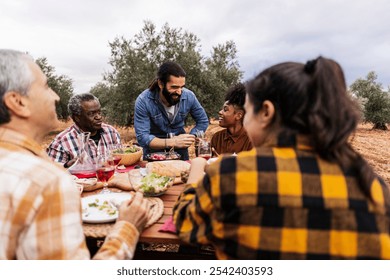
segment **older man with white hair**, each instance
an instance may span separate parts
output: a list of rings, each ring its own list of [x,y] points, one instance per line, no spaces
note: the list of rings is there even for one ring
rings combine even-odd
[[[86,259],[90,258],[82,228],[80,197],[74,182],[64,168],[53,163],[39,144],[45,136],[56,127],[58,121],[54,103],[59,100],[58,95],[48,86],[46,76],[30,56],[18,51],[0,49],[0,183],[0,252],[0,259]],[[122,202],[116,224],[95,256],[94,259],[129,259],[133,257],[138,238],[147,220],[146,214],[148,203],[138,192],[132,202]]]

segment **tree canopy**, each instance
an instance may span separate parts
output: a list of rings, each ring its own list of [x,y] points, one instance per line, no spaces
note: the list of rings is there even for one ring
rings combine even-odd
[[[367,74],[365,79],[360,78],[355,81],[350,87],[351,92],[356,95],[360,102],[363,106],[364,120],[368,122],[372,122],[374,125],[373,129],[381,129],[386,130],[387,128],[386,123],[390,123],[390,90],[387,92],[383,91],[381,83],[377,82],[377,77],[376,72],[372,71]]]
[[[134,104],[137,96],[148,87],[155,77],[158,68],[164,61],[173,60],[180,64],[186,72],[186,87],[193,91],[204,108],[209,117],[215,117],[222,106],[224,96],[228,87],[239,82],[242,76],[237,59],[237,49],[234,41],[228,41],[213,48],[210,57],[206,57],[201,54],[200,41],[197,36],[190,32],[184,31],[180,28],[172,28],[166,23],[159,32],[151,21],[145,21],[142,30],[132,38],[118,37],[109,43],[111,50],[111,56],[109,60],[112,70],[103,75],[103,81],[94,86],[90,91],[99,98],[109,120],[119,125],[129,125],[133,124]]]
[[[56,105],[56,110],[58,118],[62,120],[67,120],[69,116],[68,110],[67,109],[67,105],[70,98],[73,94],[74,89],[73,86],[73,82],[70,78],[65,75],[59,75],[55,74],[55,67],[48,64],[47,58],[44,57],[36,59],[36,63],[39,65],[43,72],[47,77],[47,82],[49,87],[59,95],[60,101]]]

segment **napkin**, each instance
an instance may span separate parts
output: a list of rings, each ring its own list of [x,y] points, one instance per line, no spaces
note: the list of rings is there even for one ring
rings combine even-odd
[[[165,222],[160,228],[159,231],[162,232],[167,232],[176,234],[176,226],[174,225],[172,216],[168,218]]]
[[[131,185],[127,176],[127,174],[123,173],[119,174],[115,174],[115,176],[111,179],[108,182],[108,186],[114,188],[118,188],[125,191],[129,191],[134,190]],[[97,182],[95,185],[89,186],[88,187],[84,186],[84,191],[93,191],[99,189],[103,187],[103,183],[101,182]]]

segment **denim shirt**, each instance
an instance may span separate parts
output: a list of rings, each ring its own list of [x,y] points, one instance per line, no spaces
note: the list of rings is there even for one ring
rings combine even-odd
[[[134,126],[138,143],[143,147],[144,155],[158,150],[151,150],[149,147],[150,142],[156,137],[161,138],[167,138],[167,133],[173,133],[177,135],[186,133],[184,128],[186,117],[190,114],[197,124],[191,129],[190,133],[195,135],[198,130],[206,131],[209,121],[204,109],[200,104],[193,92],[185,88],[183,88],[179,104],[172,121],[169,121],[168,116],[163,106],[159,100],[159,96],[158,92],[153,92],[147,89],[140,94],[137,98],[135,104]],[[181,154],[183,160],[189,159],[188,153],[188,149],[176,149],[174,150]]]

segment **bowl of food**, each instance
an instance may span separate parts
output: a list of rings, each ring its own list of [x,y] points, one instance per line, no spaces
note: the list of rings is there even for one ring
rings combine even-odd
[[[181,156],[181,155],[175,152],[156,152],[154,153],[146,154],[145,159],[150,162],[155,161],[174,160],[180,160]]]
[[[140,160],[142,156],[142,148],[134,145],[131,146],[122,148],[123,149],[117,149],[112,151],[112,154],[121,158],[118,164],[119,165],[123,165],[127,166],[132,165]]]
[[[139,169],[135,169],[128,172],[129,180],[134,190],[143,192],[145,196],[158,196],[162,195],[173,185],[175,177],[173,173],[166,175],[162,175],[152,172],[148,173],[144,176]]]

